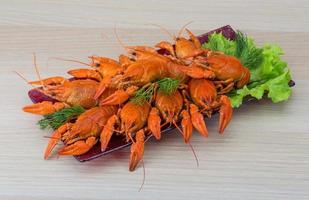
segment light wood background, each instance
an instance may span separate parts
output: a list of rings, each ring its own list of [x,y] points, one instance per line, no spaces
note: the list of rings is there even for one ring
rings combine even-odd
[[[8,1],[2,0],[0,6],[0,169],[0,199],[146,199],[264,199],[309,199],[309,130],[308,126],[309,70],[309,4],[307,0],[216,1],[207,0],[191,1],[30,1]],[[245,31],[256,39],[258,45],[267,42],[280,44],[286,53],[283,59],[288,62],[296,84],[291,99],[285,103],[274,104],[266,100],[248,104],[234,111],[233,119],[223,137],[217,134],[217,116],[207,122],[211,137],[206,139],[196,134],[191,139],[200,161],[201,166],[197,167],[189,147],[185,146],[178,132],[164,136],[162,141],[151,141],[147,143],[145,155],[146,181],[142,192],[137,192],[143,176],[141,167],[131,174],[128,170],[128,149],[85,163],[80,163],[71,157],[55,158],[47,161],[43,160],[43,150],[47,142],[46,136],[50,132],[40,130],[36,124],[39,117],[21,112],[22,106],[30,103],[26,92],[31,88],[11,71],[16,70],[29,79],[36,79],[32,62],[32,52],[36,52],[42,76],[64,75],[65,70],[80,66],[64,62],[48,59],[52,57],[72,58],[87,61],[87,56],[92,54],[114,57],[124,52],[115,39],[113,28],[117,27],[118,33],[125,44],[153,44],[157,41],[170,38],[148,23],[159,23],[172,31],[177,31],[180,26],[191,20],[196,21],[189,26],[196,34],[227,24]]]

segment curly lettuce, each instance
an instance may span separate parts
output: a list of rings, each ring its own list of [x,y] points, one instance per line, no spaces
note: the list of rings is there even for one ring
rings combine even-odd
[[[283,54],[282,50],[279,46],[267,44],[260,48],[256,46],[253,39],[246,36],[239,32],[235,41],[230,40],[226,38],[221,34],[212,34],[209,38],[208,42],[203,44],[203,47],[216,51],[220,51],[232,56],[236,56],[242,63],[246,67],[250,70],[251,77],[249,83],[241,89],[234,90],[227,94],[230,97],[233,108],[238,107],[242,104],[244,97],[251,96],[257,99],[261,99],[267,92],[267,97],[271,99],[275,103],[287,100],[290,96],[292,91],[288,84],[291,79],[290,71],[288,70],[287,63],[280,59]]]

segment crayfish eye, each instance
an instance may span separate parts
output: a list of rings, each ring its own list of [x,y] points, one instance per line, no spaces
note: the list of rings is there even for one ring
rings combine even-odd
[[[96,63],[95,66],[96,67],[100,68],[98,67],[100,67],[100,63]]]

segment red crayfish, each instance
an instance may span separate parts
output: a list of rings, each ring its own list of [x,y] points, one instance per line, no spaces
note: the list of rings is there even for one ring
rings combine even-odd
[[[162,138],[161,129],[170,126],[175,126],[182,135],[185,143],[189,143],[194,128],[203,136],[208,137],[208,131],[204,120],[205,116],[211,117],[213,113],[218,111],[220,115],[218,131],[222,134],[232,118],[232,109],[230,100],[225,94],[235,88],[240,88],[247,84],[250,78],[249,70],[243,66],[237,58],[203,48],[198,38],[190,31],[186,29],[190,39],[180,36],[174,38],[174,44],[166,41],[160,42],[153,47],[143,46],[126,47],[129,55],[121,55],[118,60],[96,56],[91,56],[89,65],[92,69],[83,68],[71,70],[67,73],[73,76],[75,80],[70,80],[60,77],[53,77],[31,82],[29,84],[42,86],[36,89],[57,101],[53,103],[46,101],[23,107],[24,111],[36,114],[45,115],[54,113],[60,110],[74,106],[80,106],[87,110],[74,120],[69,120],[54,131],[46,149],[44,158],[48,158],[59,140],[63,140],[64,146],[58,151],[58,155],[81,155],[89,151],[99,141],[102,153],[107,149],[113,135],[121,136],[128,142],[132,142],[129,168],[132,172],[141,160],[144,152],[146,136],[152,135],[158,140]],[[163,49],[166,54],[160,54]]]

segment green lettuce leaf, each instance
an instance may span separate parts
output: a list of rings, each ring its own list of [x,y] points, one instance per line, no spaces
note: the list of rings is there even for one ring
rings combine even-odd
[[[232,55],[235,56],[236,50],[236,43],[233,41],[229,40],[226,38],[220,33],[215,33],[211,35],[210,35],[208,39],[208,42],[203,44],[202,47],[205,48],[210,49],[214,51],[219,51],[223,52],[228,55]]]
[[[242,104],[244,97],[251,96],[257,99],[261,99],[267,92],[267,97],[271,99],[275,103],[287,100],[291,94],[291,89],[288,84],[291,79],[290,71],[288,70],[287,63],[281,60],[283,53],[282,49],[279,46],[267,44],[260,48],[256,46],[253,39],[246,36],[239,32],[238,31],[236,40],[232,41],[226,38],[221,34],[213,34],[209,37],[209,41],[202,46],[215,51],[221,51],[229,55],[236,56],[242,63],[245,66],[249,69],[251,74],[250,81],[247,85],[240,89],[234,90],[227,94],[230,97],[233,107],[238,107]]]
[[[283,101],[288,99],[291,94],[291,89],[288,84],[288,83],[291,79],[291,77],[289,71],[286,72],[261,84],[258,84],[250,89],[250,84],[229,94],[232,104],[233,108],[238,107],[242,104],[243,98],[249,95],[256,98],[257,100],[261,99],[266,91],[268,92],[267,96],[275,103]]]
[[[283,54],[283,52],[279,46],[275,45],[266,44],[262,49],[263,51],[263,62],[258,66],[254,68],[250,69],[251,76],[250,81],[250,82],[264,79],[268,79],[276,77],[280,75],[286,71],[287,69],[287,63],[281,60],[281,58],[280,58]]]

